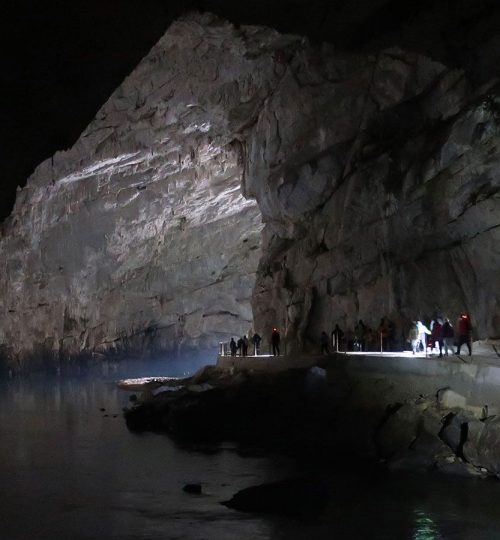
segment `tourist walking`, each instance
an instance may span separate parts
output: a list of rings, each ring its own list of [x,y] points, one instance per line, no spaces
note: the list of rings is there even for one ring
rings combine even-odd
[[[324,330],[321,334],[320,338],[321,352],[322,355],[328,355],[329,353],[329,340],[328,336]]]
[[[248,352],[248,346],[249,342],[247,337],[245,334],[242,338],[242,350],[243,356],[247,356]]]
[[[461,345],[466,344],[469,352],[469,356],[471,356],[472,350],[471,340],[472,336],[472,329],[470,320],[469,316],[464,312],[460,317],[458,321],[457,328],[457,350],[456,354],[460,355]]]
[[[454,330],[449,319],[446,319],[443,325],[442,334],[443,340],[443,344],[445,355],[448,356],[448,351],[451,350],[451,354],[453,354]]]
[[[277,328],[273,328],[272,337],[271,335],[272,352],[274,356],[279,355],[280,355],[280,334]]]
[[[426,335],[430,335],[431,331],[419,320],[418,319],[417,324],[419,335],[417,347],[419,351],[420,350],[420,346],[422,346],[424,352],[428,352],[427,351]]]
[[[260,344],[262,340],[261,336],[257,333],[254,333],[253,338],[252,336],[252,341],[254,348],[254,354],[256,357],[259,353],[260,355]]]
[[[412,323],[409,332],[408,338],[411,344],[412,352],[415,355],[417,351],[418,353],[419,341],[419,329],[416,321],[412,321]]]
[[[431,350],[433,350],[437,341],[438,344],[439,352],[439,357],[442,357],[443,339],[443,329],[442,320],[438,318],[431,322]]]

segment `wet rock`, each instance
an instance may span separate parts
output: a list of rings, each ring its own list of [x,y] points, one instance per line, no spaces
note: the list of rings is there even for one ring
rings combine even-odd
[[[390,458],[396,454],[406,451],[414,442],[417,436],[419,423],[420,412],[414,404],[407,403],[400,406],[389,416],[376,435],[376,439],[380,455],[384,458]]]
[[[440,438],[436,435],[423,431],[415,439],[409,448],[401,450],[391,457],[388,467],[392,470],[427,470],[433,468],[439,463],[446,463],[450,460],[456,458],[448,446],[446,446]]]
[[[469,462],[477,466],[481,465],[480,449],[482,444],[482,435],[485,429],[485,424],[478,420],[470,420],[465,424],[466,434],[466,439],[463,448],[463,454],[465,459]]]
[[[451,431],[449,418],[447,425],[442,416],[442,412],[431,403],[420,400],[404,404],[391,413],[378,431],[376,438],[378,445],[379,455],[387,462],[390,469],[403,470],[430,469],[441,463],[446,464],[453,463],[458,459],[451,447],[446,443],[445,439]],[[443,439],[443,431],[445,431],[445,435]]]
[[[462,452],[462,448],[467,436],[466,429],[467,427],[465,417],[452,413],[450,413],[446,418],[442,429],[439,435],[444,442],[452,449],[454,453],[459,454]]]
[[[215,386],[204,391],[190,391],[189,381],[185,381],[186,387],[176,392],[165,392],[135,405],[124,413],[130,430],[141,431],[147,430],[168,432],[181,444],[200,451],[219,452],[223,441],[232,441],[230,446],[243,455],[261,456],[272,450],[310,459],[338,459],[342,456],[374,462],[383,462],[390,470],[439,470],[446,473],[468,476],[500,475],[500,418],[492,416],[481,422],[464,412],[455,413],[421,397],[408,402],[394,404],[384,411],[381,405],[369,407],[357,401],[358,394],[352,389],[340,397],[329,393],[310,396],[310,370],[296,369],[281,373],[246,373],[243,379],[236,375],[234,385],[215,370],[210,369],[197,375],[198,384],[205,385],[209,379]],[[364,395],[364,385],[358,389]]]
[[[446,459],[446,458],[454,455],[450,448],[435,434],[423,431],[417,437],[410,448],[423,455],[425,454],[431,457],[435,460],[442,459]]]
[[[328,502],[329,491],[327,485],[320,481],[304,479],[287,479],[280,481],[247,488],[237,492],[230,500],[220,503],[230,508],[241,511],[280,514],[286,515],[309,514],[320,512]]]
[[[486,478],[488,475],[486,469],[483,469],[476,467],[470,463],[462,461],[455,460],[453,461],[441,461],[436,464],[438,470],[443,473],[455,476],[478,478]]]
[[[187,389],[176,392],[167,392],[135,405],[125,413],[128,428],[135,431],[166,431],[180,441],[192,443],[209,442],[214,444],[229,440],[236,441],[245,447],[261,447],[279,449],[285,452],[318,455],[318,452],[330,453],[334,443],[327,421],[329,411],[322,400],[310,395],[307,389],[307,370],[296,369],[280,374],[263,374],[247,375],[243,382],[238,379],[236,385],[231,385],[227,379],[220,381],[217,387],[200,392],[192,392]]]
[[[467,440],[463,448],[464,457],[475,466],[486,468],[491,474],[500,475],[500,417],[496,417],[487,418],[484,422],[478,421],[472,421],[468,423],[468,431]]]

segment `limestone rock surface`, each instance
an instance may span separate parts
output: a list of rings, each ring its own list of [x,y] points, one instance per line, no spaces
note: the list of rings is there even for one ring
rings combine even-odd
[[[281,329],[288,351],[315,348],[322,330],[330,331],[336,321],[349,328],[360,318],[373,327],[384,314],[394,321],[400,339],[409,320],[430,315],[436,306],[451,319],[464,309],[471,313],[476,338],[500,337],[500,90],[493,81],[474,87],[465,72],[416,53],[395,46],[375,52],[343,52],[327,44],[312,46],[306,39],[259,27],[236,27],[209,14],[190,14],[178,20],[111,97],[73,147],[41,164],[18,195],[13,213],[1,229],[0,340],[4,356],[21,364],[28,358],[117,351],[149,353],[194,348],[213,349],[218,342],[255,328],[267,339],[273,325]]]
[[[376,329],[382,316],[389,316],[396,326],[395,339],[402,345],[411,320],[430,317],[436,308],[454,322],[463,309],[471,314],[475,337],[490,338],[500,335],[500,282],[497,271],[500,266],[500,149],[499,126],[500,97],[498,87],[472,88],[463,72],[397,48],[381,51],[378,55],[343,58],[325,48],[305,64],[296,56],[289,61],[286,83],[267,102],[249,143],[246,181],[248,190],[257,198],[265,223],[263,250],[253,302],[255,320],[265,327],[280,325],[291,350],[318,348],[320,331],[331,332],[335,323],[352,330],[359,319]]]
[[[216,342],[248,332],[252,323],[250,300],[261,250],[261,216],[255,202],[245,198],[241,188],[244,152],[238,136],[256,118],[257,111],[279,80],[271,50],[300,39],[283,37],[271,30],[252,28],[240,31],[210,15],[194,15],[177,21],[105,104],[71,150],[58,153],[38,167],[18,196],[12,215],[4,225],[0,245],[2,270],[0,280],[0,343],[9,360],[23,364],[27,359],[98,352],[153,353],[196,348],[216,352]]]

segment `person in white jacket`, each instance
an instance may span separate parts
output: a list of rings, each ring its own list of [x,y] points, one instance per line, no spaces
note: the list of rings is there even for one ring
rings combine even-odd
[[[420,344],[422,344],[423,350],[425,353],[426,351],[427,344],[426,342],[427,340],[426,335],[430,335],[431,331],[419,320],[417,321],[418,335],[417,351],[420,350]]]

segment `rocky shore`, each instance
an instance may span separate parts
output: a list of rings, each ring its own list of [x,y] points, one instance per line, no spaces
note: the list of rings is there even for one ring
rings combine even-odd
[[[367,463],[377,463],[391,470],[435,470],[449,474],[476,477],[500,477],[500,416],[490,413],[487,405],[481,409],[467,407],[467,400],[453,389],[444,387],[432,394],[410,395],[402,401],[392,379],[354,376],[341,363],[332,367],[331,360],[326,357],[315,366],[274,373],[248,370],[226,370],[209,365],[190,378],[179,380],[155,379],[134,384],[121,383],[124,390],[142,390],[141,394],[125,412],[127,427],[134,431],[165,432],[181,443],[213,448],[226,441],[234,441],[241,453],[276,451],[299,457],[332,460],[363,460]]]

